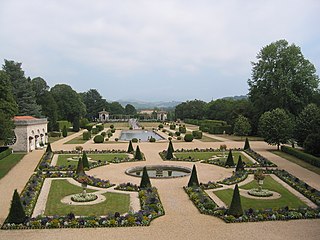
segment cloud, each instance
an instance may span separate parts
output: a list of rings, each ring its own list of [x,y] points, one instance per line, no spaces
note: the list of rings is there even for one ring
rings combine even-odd
[[[49,1],[31,0],[27,1],[3,0],[0,12],[0,31],[1,57],[21,61],[26,72],[32,76],[42,75],[52,86],[57,82],[76,83],[75,89],[83,91],[92,86],[99,89],[103,96],[117,99],[117,93],[111,93],[107,90],[111,83],[125,82],[133,88],[122,91],[129,98],[133,96],[132,90],[140,92],[139,85],[145,85],[151,91],[160,83],[169,85],[173,89],[180,88],[179,98],[184,100],[194,93],[192,84],[207,85],[222,85],[221,90],[226,95],[247,93],[246,79],[250,77],[251,66],[250,61],[255,61],[255,56],[262,47],[271,42],[284,38],[299,45],[305,54],[319,69],[320,33],[316,25],[319,20],[318,14],[320,7],[319,1],[279,1],[275,0],[267,1],[208,1],[165,0],[159,1],[106,1],[100,0],[90,1]],[[220,96],[222,93],[204,91],[195,96],[206,100]],[[169,98],[170,94],[164,95],[160,98]],[[141,98],[147,97],[145,93]]]

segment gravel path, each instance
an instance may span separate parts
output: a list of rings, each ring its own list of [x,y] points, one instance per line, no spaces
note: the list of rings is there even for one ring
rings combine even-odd
[[[215,217],[200,214],[181,187],[187,185],[188,177],[173,179],[151,179],[152,184],[157,187],[165,210],[166,215],[154,220],[149,227],[111,228],[85,229],[30,230],[20,231],[0,231],[0,239],[30,239],[34,240],[43,239],[91,239],[148,239],[152,238],[163,239],[228,239],[287,239],[319,239],[320,231],[320,219],[308,220],[265,222],[228,224]],[[140,148],[148,160],[144,162],[113,164],[89,170],[88,174],[107,179],[114,183],[123,183],[128,181],[139,184],[140,178],[125,175],[123,171],[129,167],[158,164],[164,164],[158,153],[167,148],[168,142],[163,143],[139,143]],[[22,189],[35,167],[43,152],[43,151],[29,153],[6,177],[0,180],[1,204],[1,220],[3,221],[7,214],[14,188]],[[262,142],[252,142],[251,147],[269,159],[315,188],[320,189],[320,176],[298,166],[267,151],[269,149],[276,149]],[[198,177],[201,182],[215,181],[220,180],[232,174],[232,169],[226,169],[214,165],[184,162],[165,162],[165,164],[178,165],[191,168],[195,164],[198,172]],[[174,148],[219,148],[221,142],[202,142],[198,141],[189,143],[181,142],[174,142]],[[100,144],[94,144],[86,142],[84,149],[127,149],[127,143]],[[74,145],[64,144],[62,140],[52,144],[53,150],[72,150]],[[226,144],[228,148],[233,147],[237,148],[243,147],[244,143],[227,140],[222,144]],[[212,137],[218,139],[213,135],[207,135]]]

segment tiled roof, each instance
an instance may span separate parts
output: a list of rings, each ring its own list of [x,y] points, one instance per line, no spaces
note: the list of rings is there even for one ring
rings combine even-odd
[[[31,116],[16,116],[12,119],[17,120],[34,120],[37,119]]]

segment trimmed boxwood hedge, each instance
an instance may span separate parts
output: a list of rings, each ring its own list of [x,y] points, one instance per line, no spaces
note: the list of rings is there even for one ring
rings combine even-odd
[[[1,152],[0,155],[0,160],[8,156],[12,153],[12,149],[11,148],[7,148],[7,149]]]
[[[103,143],[104,141],[104,137],[101,135],[96,135],[93,140],[95,143]]]
[[[89,140],[91,137],[91,132],[90,131],[86,131],[84,132],[83,133],[83,140]]]
[[[184,141],[187,142],[192,142],[193,140],[193,135],[191,134],[186,134],[184,137]]]
[[[286,146],[281,146],[281,151],[282,151],[286,153],[296,157],[314,166],[319,167],[320,167],[320,158],[314,156],[310,154],[306,153],[302,151],[301,150]]]

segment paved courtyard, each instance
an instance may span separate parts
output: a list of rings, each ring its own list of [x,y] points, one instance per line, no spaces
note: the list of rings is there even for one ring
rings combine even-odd
[[[173,179],[151,179],[152,185],[157,186],[165,211],[165,215],[153,221],[149,227],[100,228],[33,230],[22,230],[0,231],[0,239],[78,239],[163,239],[282,239],[319,239],[320,233],[320,220],[304,220],[246,223],[228,224],[217,218],[200,214],[182,188],[188,181],[188,177]],[[43,153],[43,150],[37,150],[25,156],[0,182],[0,189],[1,195],[0,222],[2,223],[7,216],[13,191],[15,188],[20,192],[31,175]],[[133,166],[143,165],[164,164],[158,153],[163,150],[167,149],[168,142],[158,143],[139,143],[141,151],[145,154],[147,162],[141,162],[114,164],[93,169],[86,173],[106,179],[114,183],[132,182],[138,184],[141,179],[123,174],[126,169]],[[263,142],[255,142],[250,142],[252,148],[282,168],[319,190],[320,186],[320,176],[267,151],[274,148]],[[196,163],[199,181],[203,182],[220,180],[231,175],[232,170],[206,164]],[[218,148],[222,142],[202,142],[195,139],[193,143],[174,142],[174,149],[209,148]],[[117,143],[95,144],[88,142],[83,145],[85,150],[94,149],[127,149],[128,143]],[[77,144],[63,144],[81,132],[51,144],[54,150],[73,150]],[[243,147],[243,142],[238,142],[222,139],[228,148]],[[182,162],[164,162],[167,164],[185,166],[191,168],[194,163]]]

